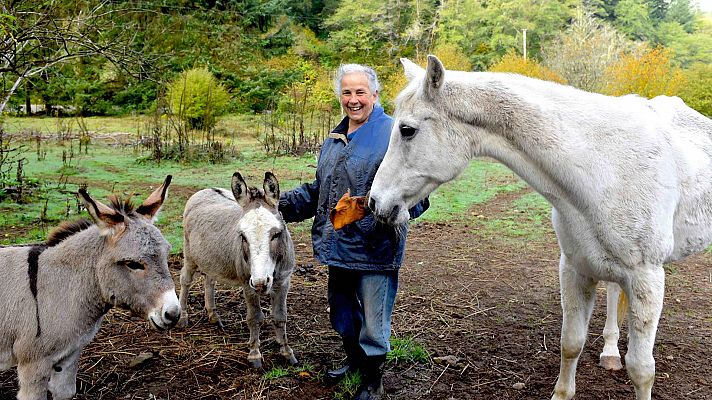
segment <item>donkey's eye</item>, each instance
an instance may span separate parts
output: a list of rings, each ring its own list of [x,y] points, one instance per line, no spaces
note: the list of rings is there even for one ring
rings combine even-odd
[[[402,124],[399,126],[400,130],[401,136],[407,139],[412,137],[417,133],[417,129],[408,125]]]
[[[282,232],[278,232],[274,234],[273,234],[271,238],[272,241],[280,239],[282,235]]]
[[[124,266],[132,270],[145,270],[145,266],[141,263],[136,261],[128,260],[124,260],[119,262],[119,264]]]

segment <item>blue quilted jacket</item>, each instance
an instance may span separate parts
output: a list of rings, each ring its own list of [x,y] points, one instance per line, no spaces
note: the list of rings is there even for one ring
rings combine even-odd
[[[363,219],[347,226],[338,231],[334,230],[329,218],[330,211],[346,191],[351,189],[351,196],[364,196],[370,189],[377,170],[387,150],[393,119],[377,104],[367,122],[346,137],[348,118],[344,119],[323,144],[319,156],[315,181],[282,194],[278,207],[286,222],[297,222],[313,217],[312,236],[314,254],[317,260],[325,265],[358,270],[394,270],[400,267],[404,254],[407,229],[398,235],[393,227],[378,223],[370,213]],[[430,206],[426,198],[410,210],[411,218],[416,218]]]

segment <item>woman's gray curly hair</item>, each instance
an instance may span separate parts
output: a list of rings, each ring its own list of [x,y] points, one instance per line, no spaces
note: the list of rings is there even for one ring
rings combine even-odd
[[[341,96],[341,86],[343,77],[348,74],[355,73],[362,73],[367,76],[369,88],[373,94],[379,91],[381,87],[376,73],[372,68],[359,64],[341,64],[338,69],[334,81],[334,89],[337,97]]]

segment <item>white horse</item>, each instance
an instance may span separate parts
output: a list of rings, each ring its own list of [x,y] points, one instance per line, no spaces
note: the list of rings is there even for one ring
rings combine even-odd
[[[551,399],[571,399],[575,392],[575,369],[586,338],[598,280],[618,283],[628,297],[629,343],[625,363],[638,400],[650,400],[655,371],[653,348],[664,296],[664,264],[703,250],[712,242],[712,121],[686,106],[679,98],[662,96],[649,100],[636,96],[612,97],[582,91],[574,88],[512,74],[448,72],[437,58],[429,55],[426,70],[407,60],[402,60],[409,83],[396,99],[395,121],[388,150],[377,173],[370,194],[369,205],[379,219],[396,225],[408,222],[408,209],[443,183],[456,178],[476,155],[496,158],[520,176],[553,205],[552,218],[561,251],[559,266],[563,315],[560,374]]]

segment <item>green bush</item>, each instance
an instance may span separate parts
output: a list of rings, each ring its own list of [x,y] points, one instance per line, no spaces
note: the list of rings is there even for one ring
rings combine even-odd
[[[712,65],[699,63],[693,66],[688,70],[684,72],[686,78],[687,84],[681,88],[679,95],[686,103],[689,106],[712,119]]]
[[[206,67],[191,69],[180,74],[175,80],[168,84],[167,91],[168,103],[171,108],[172,113],[187,122],[190,127],[200,129],[212,129],[217,122],[216,118],[226,112],[229,99],[229,95],[224,87]]]

